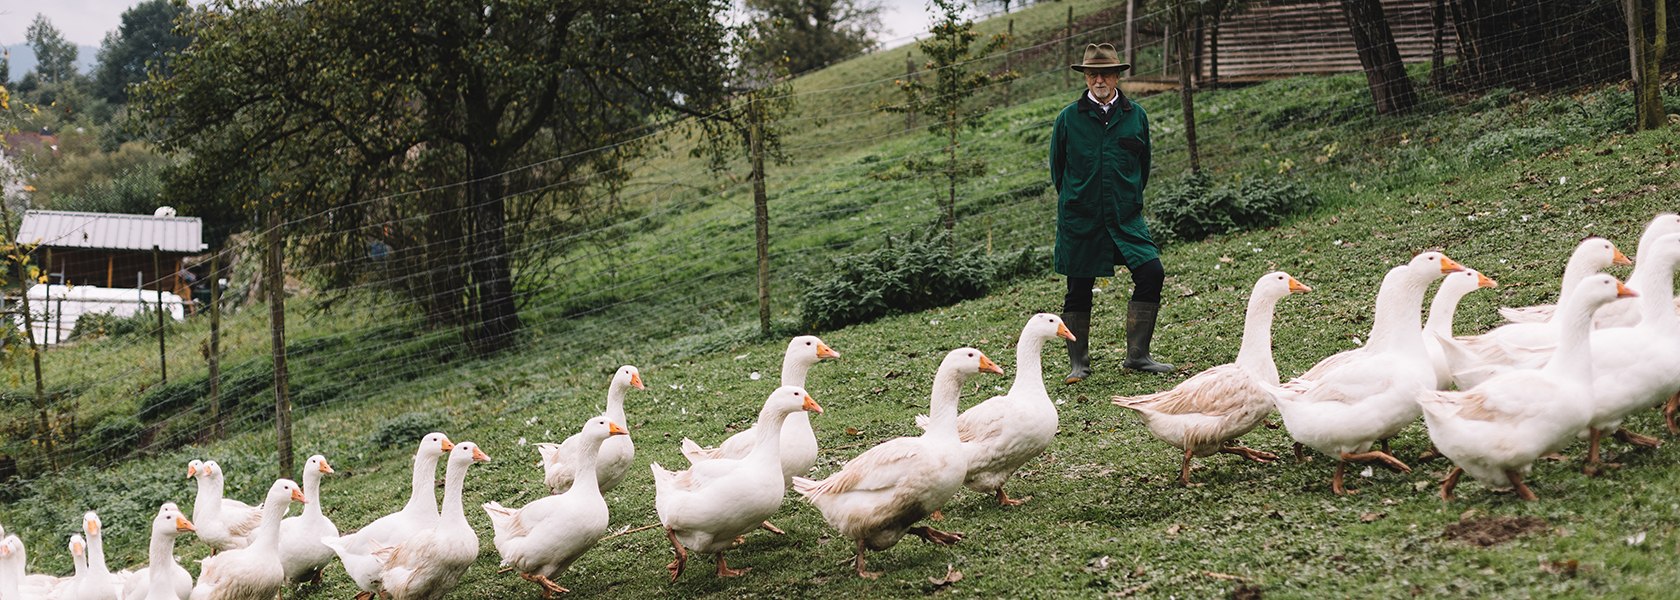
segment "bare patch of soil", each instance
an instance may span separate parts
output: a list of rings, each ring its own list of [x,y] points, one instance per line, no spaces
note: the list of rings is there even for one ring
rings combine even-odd
[[[1450,540],[1458,540],[1481,547],[1490,547],[1529,533],[1545,530],[1550,526],[1545,520],[1537,517],[1496,517],[1464,517],[1458,522],[1446,527],[1443,533],[1443,537]]]

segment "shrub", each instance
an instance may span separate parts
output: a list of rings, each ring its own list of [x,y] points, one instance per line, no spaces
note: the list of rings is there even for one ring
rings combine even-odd
[[[94,313],[84,314],[79,317],[69,339],[91,339],[103,336],[117,337],[136,336],[149,336],[156,335],[158,320],[156,310],[146,307],[127,317],[118,317],[111,313]],[[175,319],[167,317],[163,320],[166,332],[174,328]]]
[[[78,442],[90,455],[106,459],[120,459],[139,447],[146,427],[133,415],[117,415],[113,414],[106,417],[93,426]]]
[[[1486,134],[1467,144],[1465,151],[1468,159],[1473,162],[1489,161],[1502,162],[1515,158],[1538,155],[1543,152],[1564,146],[1568,141],[1564,135],[1553,129],[1544,127],[1530,127],[1501,130]]]
[[[976,249],[961,253],[954,250],[943,232],[925,236],[888,236],[886,245],[875,250],[834,260],[832,272],[820,281],[807,277],[807,292],[801,300],[801,321],[808,330],[827,330],[870,321],[892,314],[925,310],[983,296],[992,285],[1026,274],[1041,272],[1044,261],[1030,250],[989,258]]]
[[[1280,177],[1240,177],[1224,183],[1217,183],[1205,173],[1197,173],[1167,185],[1149,201],[1153,218],[1152,231],[1162,243],[1199,240],[1213,235],[1275,226],[1292,214],[1310,209],[1319,203],[1318,198],[1305,186]]]
[[[386,420],[377,425],[369,439],[369,443],[378,448],[410,448],[418,440],[430,432],[442,430],[445,425],[445,419],[436,413],[423,411],[405,413]]]

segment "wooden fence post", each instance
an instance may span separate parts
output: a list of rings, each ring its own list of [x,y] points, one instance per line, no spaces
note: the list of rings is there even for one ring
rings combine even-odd
[[[157,297],[156,307],[157,313],[157,334],[159,351],[160,371],[160,383],[167,384],[167,373],[164,312],[163,296],[164,290],[164,282],[160,264],[160,249],[158,245],[153,245],[154,274]]]
[[[209,344],[206,358],[208,366],[210,411],[212,423],[211,440],[219,440],[224,435],[221,408],[219,357],[220,308],[219,262],[222,251],[218,250],[212,257],[209,286],[211,286],[210,315],[211,320]]]
[[[1073,9],[1070,4],[1067,8],[1066,26],[1063,46],[1064,52],[1064,65],[1070,65],[1075,63],[1072,62],[1072,42],[1074,25],[1073,16]],[[1063,69],[1062,73],[1063,86],[1068,87],[1072,85],[1070,78],[1070,73],[1071,69]]]
[[[34,401],[39,417],[39,440],[46,452],[51,467],[54,472],[58,469],[44,387],[40,357],[41,352],[35,339],[33,319],[28,299],[28,290],[33,282],[29,277],[24,267],[24,254],[17,240],[13,240],[11,259],[14,263],[20,285],[23,291],[21,295],[21,307],[33,368],[35,394]],[[0,225],[9,237],[12,231],[10,224],[10,214],[3,202],[0,202]]]
[[[271,325],[271,341],[274,371],[275,419],[280,478],[290,478],[293,473],[291,426],[291,408],[288,391],[285,341],[284,286],[282,247],[284,242],[278,199],[270,199],[275,205],[270,207],[268,217],[267,280],[265,285],[268,289]]]

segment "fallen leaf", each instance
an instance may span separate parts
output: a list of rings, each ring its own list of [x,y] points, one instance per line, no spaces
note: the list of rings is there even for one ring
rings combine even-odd
[[[1386,513],[1375,512],[1361,513],[1360,520],[1361,522],[1368,523],[1380,520],[1386,517]]]
[[[943,578],[929,577],[930,583],[937,587],[945,587],[961,581],[964,577],[963,573],[954,569],[954,565],[948,564],[948,569],[947,573]]]
[[[1169,526],[1165,531],[1166,534],[1170,536],[1176,536],[1182,529],[1181,525],[1176,523]]]
[[[1237,575],[1208,571],[1204,571],[1203,576],[1221,580],[1246,582],[1247,578]]]
[[[1566,577],[1574,577],[1577,573],[1579,569],[1579,561],[1575,559],[1568,560],[1550,561],[1541,560],[1540,565],[1540,570],[1547,573],[1562,575]]]
[[[852,427],[847,427],[845,430],[846,434],[852,436],[858,436],[862,433],[859,429]]]

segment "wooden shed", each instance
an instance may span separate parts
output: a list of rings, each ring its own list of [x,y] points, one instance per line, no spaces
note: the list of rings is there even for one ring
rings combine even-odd
[[[158,290],[170,291],[183,298],[190,298],[189,283],[180,279],[183,258],[204,252],[208,247],[203,241],[202,219],[193,217],[31,210],[23,214],[17,238],[19,243],[35,245],[34,259],[51,283],[78,286]]]

